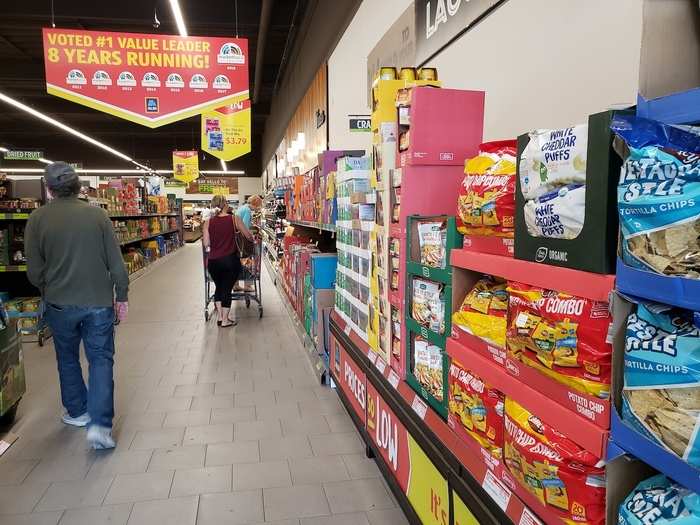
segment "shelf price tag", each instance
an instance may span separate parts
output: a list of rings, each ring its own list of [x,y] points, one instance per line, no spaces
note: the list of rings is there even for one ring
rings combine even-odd
[[[510,490],[503,485],[490,470],[487,470],[482,486],[485,490],[502,510],[506,511],[512,494]]]
[[[344,330],[345,335],[348,336],[350,335],[351,327],[349,324],[346,324],[346,326]]]
[[[382,358],[378,357],[375,362],[375,365],[380,374],[384,374],[384,372],[386,368],[386,363]]]
[[[392,369],[389,373],[388,376],[388,382],[396,389],[398,389],[398,385],[400,379],[397,373]]]
[[[541,521],[527,508],[524,508],[521,516],[518,525],[543,525]]]
[[[418,394],[416,394],[412,403],[411,407],[418,416],[423,420],[425,419],[427,412],[427,404],[420,398]]]

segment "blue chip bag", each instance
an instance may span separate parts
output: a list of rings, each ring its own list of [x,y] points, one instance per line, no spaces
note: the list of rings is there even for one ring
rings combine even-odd
[[[700,330],[693,312],[654,303],[638,303],[635,312],[628,317],[625,338],[624,381],[622,405],[622,417],[625,422],[649,439],[677,455],[692,465],[700,467],[700,357]]]
[[[640,483],[629,495],[620,506],[618,514],[618,525],[697,525],[700,521],[700,499],[697,494],[667,478],[661,473]]]
[[[700,136],[689,129],[682,129],[628,114],[617,114],[611,124],[611,130],[626,144],[618,187],[618,207],[622,240],[622,257],[624,262],[633,267],[667,275],[700,278],[700,157]]]

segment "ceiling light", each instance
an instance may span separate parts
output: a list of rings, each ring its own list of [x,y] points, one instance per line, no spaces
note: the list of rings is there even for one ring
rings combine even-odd
[[[221,163],[222,170],[227,171],[227,167],[226,162],[222,159],[220,159],[220,163]]]
[[[303,132],[299,132],[297,136],[297,144],[300,150],[305,148],[305,135]]]
[[[53,161],[43,158],[39,158],[38,161],[43,163],[46,164],[52,164],[53,162]]]
[[[177,25],[180,36],[186,37],[188,36],[187,31],[182,13],[179,4],[178,0],[169,0],[170,6]]]
[[[91,137],[90,137],[55,119],[0,92],[0,100],[10,105],[28,113],[35,117],[40,119],[56,127],[112,154],[122,159],[148,170],[149,168],[140,164],[121,152]]]
[[[1,147],[0,148],[0,152],[8,152],[9,150],[7,148]]]

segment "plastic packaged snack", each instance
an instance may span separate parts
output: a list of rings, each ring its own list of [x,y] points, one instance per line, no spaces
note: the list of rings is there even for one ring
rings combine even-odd
[[[416,378],[423,387],[434,397],[439,401],[443,401],[443,357],[441,349],[419,336],[415,336],[414,343],[414,363],[413,372]]]
[[[549,130],[550,129],[535,130],[529,134],[530,140],[522,154],[519,165],[519,174],[522,194],[526,200],[532,200],[563,186],[571,184],[586,184],[586,170],[588,131],[587,123],[569,128]]]
[[[457,419],[460,426],[484,448],[490,452],[492,456],[499,459],[502,457],[503,433],[504,396],[501,392],[485,383],[475,374],[463,366],[458,361],[453,360],[450,366],[449,381],[449,412]]]
[[[422,265],[438,268],[446,268],[446,247],[447,227],[445,221],[434,221],[432,222],[419,222],[417,226],[420,250],[420,261]]]
[[[505,398],[505,411],[504,462],[506,467],[522,487],[531,493],[544,505],[568,524],[603,525],[605,521],[605,473],[600,460],[559,432],[547,425],[512,399]]]
[[[502,348],[506,348],[506,337],[508,298],[505,281],[490,276],[486,276],[476,282],[463,301],[459,311],[455,312],[452,317],[453,323],[470,333]]]
[[[602,398],[609,397],[610,385],[612,346],[605,341],[611,319],[607,302],[599,302],[510,281],[507,288],[509,296],[507,342],[509,354],[557,381],[578,391]]]
[[[639,303],[627,320],[622,415],[625,421],[651,440],[676,454],[692,465],[700,468],[700,438],[696,431],[700,414],[700,330],[696,313],[653,303]]]
[[[667,275],[700,278],[700,131],[696,133],[650,120],[630,115],[618,114],[612,121],[611,128],[622,141],[616,141],[616,150],[621,153],[623,160],[618,188],[618,206],[622,243],[622,257],[624,262],[633,267]]]
[[[539,237],[563,239],[573,239],[577,237],[583,228],[585,217],[585,185],[579,185],[571,184],[552,191],[532,200],[527,201],[524,208],[524,215],[528,233],[534,237]]]
[[[445,301],[441,284],[435,282],[417,278],[413,278],[412,293],[412,316],[415,321],[429,329],[440,334],[444,333],[445,327]]]
[[[515,140],[504,140],[484,143],[480,145],[479,154],[465,163],[465,175],[458,199],[458,229],[462,234],[489,235],[512,238],[514,230],[514,217],[515,203],[514,199],[517,145]]]
[[[620,506],[618,516],[618,525],[695,525],[700,522],[700,496],[690,490],[660,474],[658,474],[638,484]]]

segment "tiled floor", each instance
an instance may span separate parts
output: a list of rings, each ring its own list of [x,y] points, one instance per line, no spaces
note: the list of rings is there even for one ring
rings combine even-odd
[[[300,525],[370,525],[407,523],[373,461],[365,458],[361,441],[335,393],[317,384],[281,300],[266,274],[263,281],[265,317],[260,322],[255,311],[237,307],[240,325],[225,330],[203,322],[203,285],[199,245],[190,245],[132,284],[130,320],[117,328],[115,451],[94,453],[85,447],[85,431],[66,426],[59,422],[61,408],[53,350],[29,345],[24,352],[29,385],[14,430],[21,437],[0,460],[0,525],[142,525],[151,524],[185,525],[256,524],[265,522]]]

